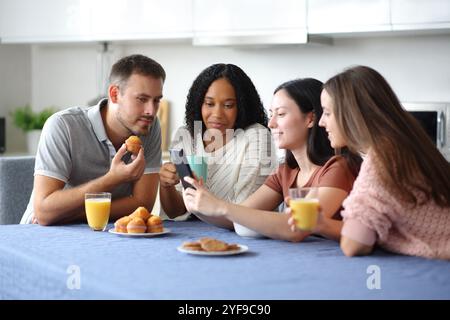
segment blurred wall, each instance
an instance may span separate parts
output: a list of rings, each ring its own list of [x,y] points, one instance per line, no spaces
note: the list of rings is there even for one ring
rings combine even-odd
[[[314,77],[323,81],[348,66],[356,64],[365,64],[378,70],[387,78],[402,101],[450,101],[450,34],[427,36],[397,36],[342,38],[334,39],[334,45],[322,45],[316,44],[259,48],[195,47],[188,43],[114,43],[111,48],[114,61],[121,56],[136,53],[142,53],[155,59],[163,65],[168,73],[163,95],[170,101],[170,128],[172,132],[183,123],[185,102],[188,89],[199,72],[211,64],[220,62],[233,63],[242,67],[254,82],[266,107],[270,106],[271,96],[276,86],[285,81],[300,77]],[[99,61],[101,46],[97,44],[66,44],[64,45],[33,45],[31,49],[26,46],[18,46],[0,45],[0,76],[2,84],[0,99],[1,108],[26,102],[25,96],[32,102],[33,108],[38,109],[51,105],[63,108],[76,105],[84,105],[98,95]],[[5,90],[3,83],[11,78],[10,89]],[[19,94],[24,96],[22,100],[16,101]]]
[[[11,153],[21,153],[26,151],[26,143],[25,134],[19,129],[12,124],[12,119],[9,113],[14,109],[31,103],[31,85],[32,81],[31,66],[31,50],[29,45],[0,45],[0,117],[5,117],[6,121],[6,152]]]

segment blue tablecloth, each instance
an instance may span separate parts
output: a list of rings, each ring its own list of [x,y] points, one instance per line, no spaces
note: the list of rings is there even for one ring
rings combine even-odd
[[[277,240],[241,238],[233,232],[214,227],[199,221],[183,222],[164,222],[172,232],[163,236],[136,239],[117,236],[106,232],[93,232],[85,225],[43,227],[36,225],[18,225],[0,226],[0,299],[225,299],[450,299],[450,262],[397,255],[378,250],[372,256],[352,258],[344,257],[335,241],[312,237],[301,243],[291,243]],[[250,249],[247,253],[231,256],[194,256],[177,251],[177,247],[185,241],[193,240],[206,236],[210,236],[229,242],[247,245]],[[376,283],[380,285],[379,289],[373,287],[373,270],[377,271]],[[71,282],[76,272],[79,282]]]

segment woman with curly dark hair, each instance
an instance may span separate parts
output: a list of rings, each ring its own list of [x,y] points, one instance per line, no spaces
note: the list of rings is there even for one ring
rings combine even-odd
[[[255,86],[242,69],[232,64],[214,64],[202,71],[194,81],[188,93],[185,114],[185,126],[178,129],[171,144],[171,148],[182,149],[188,155],[192,154],[206,156],[208,165],[207,178],[204,182],[208,189],[219,198],[235,203],[241,203],[261,185],[276,166],[275,150],[267,124],[268,120],[267,115]],[[186,210],[180,191],[179,180],[174,164],[169,162],[163,165],[160,170],[160,193],[161,207],[166,215],[172,219],[180,216],[187,217]],[[206,217],[200,214],[195,214],[201,219],[221,227],[232,229],[234,225],[228,219]]]

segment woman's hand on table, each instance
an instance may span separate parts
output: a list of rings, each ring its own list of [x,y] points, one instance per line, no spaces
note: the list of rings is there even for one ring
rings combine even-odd
[[[225,212],[226,202],[217,198],[206,189],[203,184],[202,180],[198,181],[190,177],[185,177],[184,180],[189,183],[197,189],[189,188],[183,190],[183,199],[186,207],[189,212],[196,213],[200,213],[204,215],[211,216],[224,216]]]

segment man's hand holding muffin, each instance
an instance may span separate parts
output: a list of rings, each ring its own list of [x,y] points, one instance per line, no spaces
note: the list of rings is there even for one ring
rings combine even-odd
[[[135,181],[139,179],[143,175],[145,168],[146,163],[145,162],[144,151],[142,147],[140,139],[136,136],[132,136],[125,141],[125,142],[117,152],[111,162],[111,166],[108,174],[115,182],[120,183]],[[133,161],[127,164],[122,161],[123,156],[128,152],[132,153],[132,157]]]

